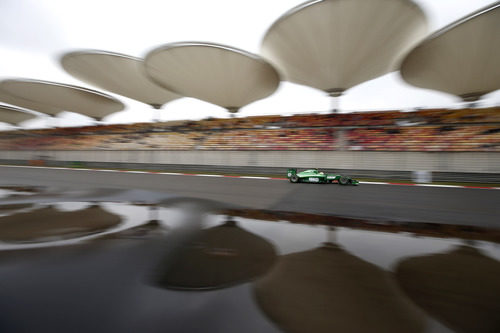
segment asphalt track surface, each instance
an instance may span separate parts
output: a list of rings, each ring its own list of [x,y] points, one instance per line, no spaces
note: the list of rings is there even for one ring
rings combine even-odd
[[[387,221],[423,222],[468,225],[496,228],[500,228],[500,191],[492,189],[456,188],[380,185],[376,184],[363,184],[359,186],[342,186],[335,184],[291,184],[287,180],[265,179],[253,179],[222,177],[204,177],[109,171],[73,170],[50,168],[25,168],[0,166],[0,186],[11,185],[38,185],[69,190],[80,189],[130,189],[160,192],[173,197],[181,197],[207,199],[242,208],[298,212],[364,218],[372,220]]]

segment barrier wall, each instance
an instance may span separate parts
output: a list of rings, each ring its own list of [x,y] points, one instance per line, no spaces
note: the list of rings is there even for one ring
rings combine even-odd
[[[0,151],[0,160],[6,161],[11,160],[23,161],[36,160],[43,156],[45,160],[58,161],[71,161],[117,163],[180,165],[222,166],[231,167],[260,167],[283,168],[289,167],[337,169],[411,171],[423,170],[437,172],[500,173],[500,153],[474,152],[387,152],[331,151],[322,152],[318,151],[196,151],[122,150],[117,151],[109,150],[93,150],[91,151]]]

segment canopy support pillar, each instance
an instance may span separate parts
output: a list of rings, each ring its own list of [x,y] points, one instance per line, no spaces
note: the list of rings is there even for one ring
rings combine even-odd
[[[340,98],[345,90],[346,89],[338,88],[334,88],[326,91],[331,99],[331,105],[330,112],[333,113],[338,113],[340,109]]]
[[[237,112],[239,111],[239,107],[225,107],[230,114],[230,117],[233,118],[235,117]]]
[[[147,222],[152,222],[154,221],[159,222],[159,210],[157,205],[151,205],[153,206],[149,206],[149,221]]]
[[[153,118],[153,122],[161,122],[161,112],[160,110],[162,106],[162,104],[148,104],[155,110],[154,113]]]

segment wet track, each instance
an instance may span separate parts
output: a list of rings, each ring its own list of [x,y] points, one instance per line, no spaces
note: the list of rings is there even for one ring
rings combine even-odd
[[[249,179],[125,173],[116,172],[30,168],[0,167],[0,185],[43,185],[58,188],[77,189],[104,188],[137,189],[157,191],[169,196],[207,199],[244,208],[311,213],[364,218],[378,220],[429,222],[494,227],[500,227],[500,190],[481,189],[370,185],[362,185],[357,187],[316,184],[292,184],[284,180]]]
[[[500,229],[484,227],[494,225],[495,209],[488,210],[484,201],[498,202],[498,190],[368,185],[345,187],[330,185],[291,184],[286,181],[270,180],[139,174],[48,169],[1,168],[1,183],[15,186],[0,186],[0,332],[300,332],[428,332],[437,333],[466,332],[498,332],[500,305]],[[337,217],[338,211],[347,216],[374,215],[367,219]],[[462,226],[454,219],[462,213]],[[427,218],[435,223],[415,223]]]

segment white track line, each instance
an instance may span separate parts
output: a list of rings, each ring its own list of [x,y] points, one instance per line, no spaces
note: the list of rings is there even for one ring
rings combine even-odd
[[[454,188],[460,188],[464,186],[456,185],[447,185],[431,184],[417,184],[418,186],[429,187],[437,187]]]
[[[181,173],[165,172],[143,171],[132,171],[122,170],[100,169],[76,168],[32,166],[0,165],[1,167],[20,168],[45,169],[80,171],[109,172],[123,173],[144,174],[171,175],[180,176],[212,177],[237,178],[245,179],[268,180],[286,180],[286,178],[263,177],[253,176],[231,176],[225,175],[203,174],[193,174]],[[500,187],[465,186],[455,185],[426,184],[406,183],[378,182],[362,181],[359,184],[374,185],[382,185],[405,186],[433,187],[450,188],[484,189],[500,190]]]
[[[269,177],[265,177],[249,176],[239,176],[239,178],[250,179],[263,179],[268,180],[273,179]]]
[[[360,184],[368,184],[383,185],[389,185],[389,183],[385,182],[374,182],[364,181],[360,181]]]

